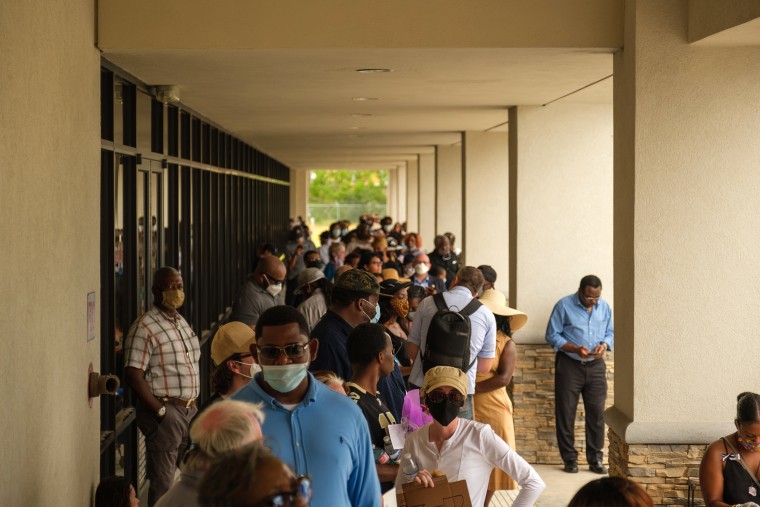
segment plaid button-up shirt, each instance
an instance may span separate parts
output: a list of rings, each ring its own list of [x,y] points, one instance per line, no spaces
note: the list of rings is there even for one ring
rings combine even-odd
[[[156,397],[172,397],[187,400],[195,399],[199,394],[199,365],[200,351],[199,340],[183,317],[178,315],[176,321],[169,318],[154,306],[134,323],[128,333],[125,343],[125,367],[132,367],[145,371],[145,379]]]

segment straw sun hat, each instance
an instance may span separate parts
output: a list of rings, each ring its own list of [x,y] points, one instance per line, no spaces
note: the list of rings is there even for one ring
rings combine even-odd
[[[506,297],[499,291],[494,289],[490,289],[483,292],[479,300],[484,305],[496,315],[501,316],[507,316],[511,317],[510,322],[510,327],[513,332],[518,330],[524,326],[528,319],[527,315],[515,309],[508,307]]]

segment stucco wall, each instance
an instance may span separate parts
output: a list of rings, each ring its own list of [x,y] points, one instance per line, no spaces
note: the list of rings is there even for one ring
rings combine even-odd
[[[467,265],[476,266],[483,264],[491,265],[497,272],[496,288],[507,294],[509,286],[509,219],[509,161],[508,134],[504,132],[465,132],[463,149],[464,211],[464,232],[461,247],[464,251]]]
[[[455,236],[457,241],[456,246],[461,246],[462,213],[462,203],[460,198],[462,191],[462,171],[461,144],[449,146],[436,146],[436,192],[437,206],[436,229],[437,233],[452,232]]]
[[[99,54],[95,48],[94,1],[46,2],[38,1],[0,2],[0,112],[2,119],[0,144],[0,292],[4,295],[0,310],[0,369],[3,381],[0,421],[0,504],[6,506],[87,505],[99,475],[99,402],[89,409],[86,389],[88,363],[99,366],[100,337],[87,342],[87,292],[96,291],[100,303],[99,282],[100,159]]]
[[[436,185],[435,158],[433,153],[429,154],[421,154],[419,157],[419,183],[420,187],[419,200],[419,232],[422,236],[428,250],[432,250],[435,233],[436,195],[435,191]]]
[[[570,103],[561,101],[547,106],[522,106],[510,109],[511,159],[510,171],[514,172],[512,194],[514,251],[510,298],[511,304],[529,315],[528,323],[520,332],[520,343],[544,343],[546,326],[554,304],[561,298],[577,290],[580,279],[586,274],[595,274],[603,280],[603,298],[612,304],[614,297],[613,269],[612,180],[613,173],[612,104]]]
[[[418,159],[407,161],[406,176],[406,187],[407,191],[406,208],[407,232],[419,232],[419,180]],[[423,246],[428,249],[426,238],[423,238]]]
[[[687,2],[637,1],[630,6],[628,31],[631,42],[616,61],[616,77],[627,84],[616,90],[615,112],[621,134],[616,139],[616,195],[626,207],[616,207],[616,282],[620,285],[619,268],[627,276],[626,299],[616,301],[616,315],[625,315],[625,339],[630,345],[617,351],[616,401],[633,421],[624,434],[626,443],[698,443],[709,437],[698,430],[716,425],[710,440],[731,429],[736,393],[758,389],[756,370],[743,366],[742,352],[755,350],[760,314],[757,310],[760,270],[756,259],[760,238],[756,217],[760,215],[760,146],[757,142],[760,114],[754,105],[760,100],[760,55],[755,48],[710,48],[686,44]]]

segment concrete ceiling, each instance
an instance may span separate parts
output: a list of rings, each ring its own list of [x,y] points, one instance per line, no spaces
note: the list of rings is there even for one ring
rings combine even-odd
[[[113,50],[104,52],[103,57],[150,85],[179,85],[182,103],[259,149],[295,169],[361,168],[394,168],[422,153],[432,153],[434,146],[458,143],[462,131],[507,130],[507,107],[514,105],[542,105],[556,101],[612,103],[612,50],[548,49],[233,49],[182,50],[152,49],[148,50]],[[389,73],[356,73],[361,68],[389,68]],[[355,98],[379,98],[360,102]]]

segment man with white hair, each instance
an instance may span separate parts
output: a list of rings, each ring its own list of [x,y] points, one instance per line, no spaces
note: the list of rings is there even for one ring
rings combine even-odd
[[[203,475],[211,463],[225,453],[262,439],[261,423],[264,417],[259,405],[235,400],[222,400],[205,409],[190,426],[190,437],[193,444],[186,454],[180,468],[181,472],[180,479],[159,500],[155,507],[198,507],[198,485]]]

